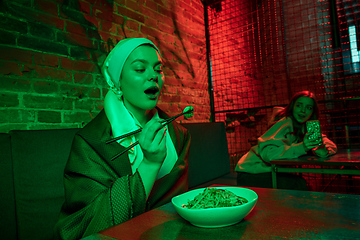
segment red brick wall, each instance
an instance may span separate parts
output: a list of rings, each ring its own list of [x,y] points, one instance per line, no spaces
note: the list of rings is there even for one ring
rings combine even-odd
[[[210,22],[210,40],[212,67],[212,77],[214,84],[215,111],[221,112],[215,114],[216,121],[226,121],[228,145],[231,154],[241,153],[249,150],[252,141],[266,131],[270,110],[254,110],[250,111],[246,109],[285,104],[289,99],[283,36],[281,31],[282,25],[281,6],[278,1],[271,0],[257,1],[236,1],[226,0],[221,3],[221,11],[213,5],[208,9]],[[230,111],[222,114],[221,111]],[[245,109],[242,111],[235,111],[239,109]]]
[[[166,82],[158,105],[172,116],[180,112],[184,107],[190,104],[195,107],[195,114],[191,121],[202,122],[210,121],[210,108],[207,78],[204,15],[201,0],[32,0],[5,0],[0,3],[0,132],[7,132],[13,129],[37,129],[82,127],[94,117],[102,108],[102,102],[107,91],[107,86],[100,73],[99,66],[108,52],[120,40],[126,37],[146,37],[152,40],[162,51],[165,62]]]

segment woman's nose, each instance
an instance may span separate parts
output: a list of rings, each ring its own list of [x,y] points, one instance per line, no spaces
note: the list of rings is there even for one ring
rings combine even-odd
[[[158,76],[154,70],[150,72],[149,75],[148,79],[149,81],[153,81],[158,82]]]

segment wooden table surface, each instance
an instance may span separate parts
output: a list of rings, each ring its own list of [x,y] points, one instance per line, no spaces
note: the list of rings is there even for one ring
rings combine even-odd
[[[254,210],[238,224],[227,227],[210,229],[195,227],[178,215],[171,203],[166,204],[158,208],[145,213],[126,222],[85,238],[87,240],[110,239],[122,239],[126,240],[143,239],[162,239],[169,240],[176,239],[197,240],[224,239],[228,240],[235,239],[347,239],[360,239],[360,195],[339,194],[288,190],[257,188],[250,188],[258,194],[259,198]]]

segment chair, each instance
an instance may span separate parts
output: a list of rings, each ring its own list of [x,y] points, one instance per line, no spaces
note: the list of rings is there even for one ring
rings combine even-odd
[[[1,235],[2,239],[9,239],[9,240],[17,238],[15,201],[14,190],[13,172],[11,148],[11,139],[9,134],[5,133],[0,133],[0,153],[1,151],[0,160],[0,208],[1,217],[0,218],[0,225]]]
[[[189,189],[209,186],[212,184],[236,185],[236,174],[230,172],[230,162],[225,128],[225,124],[222,122],[212,122],[210,123],[183,123],[182,125],[190,131],[191,139],[191,143],[189,153]]]
[[[45,240],[52,239],[54,226],[58,219],[59,212],[64,200],[64,194],[63,175],[65,166],[68,159],[73,138],[78,129],[64,129],[58,130],[18,130],[10,131],[13,167],[15,200],[17,228],[17,239],[36,240]]]

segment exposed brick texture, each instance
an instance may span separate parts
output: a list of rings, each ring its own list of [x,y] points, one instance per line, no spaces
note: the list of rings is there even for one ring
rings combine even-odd
[[[158,105],[172,116],[180,112],[190,103],[194,106],[196,114],[190,121],[201,122],[208,121],[210,117],[210,106],[207,81],[204,13],[201,0],[150,0],[144,1],[126,0],[109,1],[105,0],[51,1],[45,0],[17,1],[3,0],[0,11],[0,132],[7,132],[13,129],[40,129],[82,127],[98,114],[103,108],[102,104],[108,88],[100,72],[100,66],[106,55],[118,41],[127,37],[146,37],[153,41],[161,50],[165,64],[166,81]]]
[[[38,114],[38,122],[43,123],[61,123],[61,112],[57,111],[58,112],[52,111],[39,111]]]

